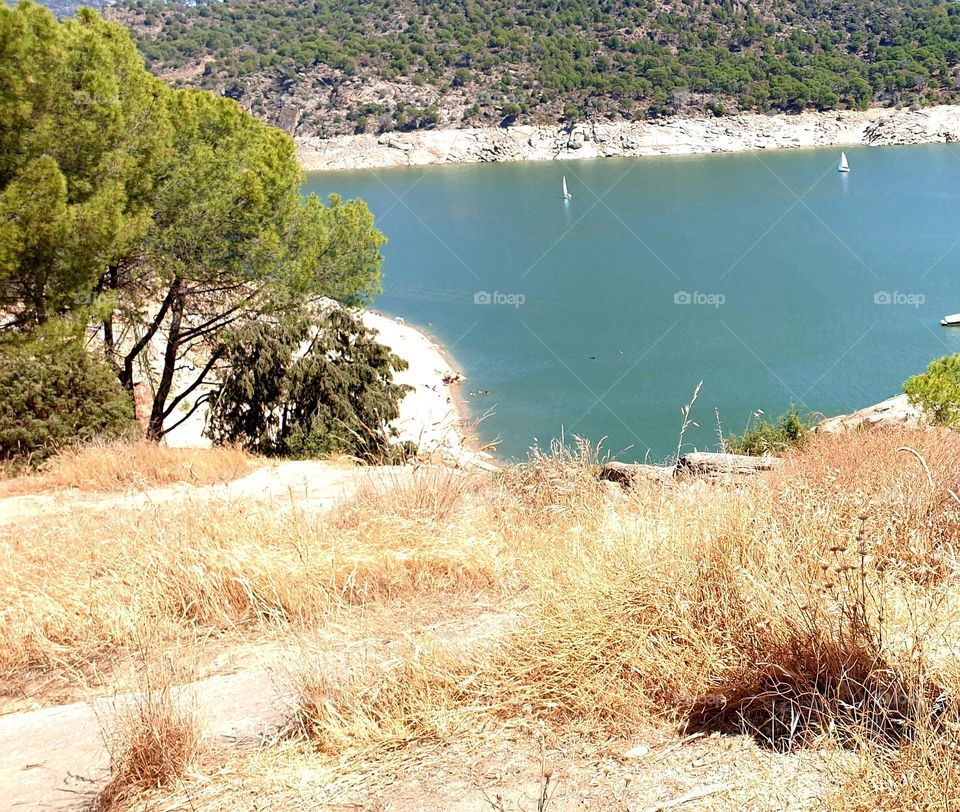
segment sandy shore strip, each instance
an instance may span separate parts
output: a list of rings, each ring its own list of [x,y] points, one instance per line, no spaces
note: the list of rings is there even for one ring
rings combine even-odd
[[[960,141],[960,105],[946,105],[915,110],[878,108],[865,111],[806,112],[799,114],[744,114],[720,117],[673,118],[657,121],[580,123],[570,126],[517,125],[508,127],[423,130],[407,133],[362,134],[325,139],[306,136],[296,137],[299,161],[306,171],[365,169],[450,163],[586,159],[593,158],[716,153],[832,146],[897,145]]]
[[[441,348],[423,332],[398,318],[393,318],[374,310],[365,310],[362,315],[365,326],[378,332],[377,340],[407,362],[409,368],[394,375],[394,381],[413,387],[400,403],[400,415],[393,425],[399,431],[399,440],[413,442],[425,455],[439,457],[438,461],[463,467],[493,468],[491,455],[476,448],[468,429],[468,424],[458,396],[458,384],[461,374],[444,354]]]

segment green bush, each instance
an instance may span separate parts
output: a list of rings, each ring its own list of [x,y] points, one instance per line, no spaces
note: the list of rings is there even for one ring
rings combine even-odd
[[[802,445],[806,440],[810,431],[810,424],[800,416],[796,409],[792,407],[774,422],[762,420],[748,425],[742,436],[732,435],[725,440],[725,449],[731,453],[750,455],[779,454],[791,447]]]
[[[207,433],[215,443],[238,443],[257,454],[298,458],[312,458],[345,452],[368,462],[395,461],[412,453],[412,447],[390,443],[397,435],[388,425],[399,415],[398,402],[410,388],[393,382],[393,372],[405,369],[407,364],[374,339],[374,334],[343,309],[331,311],[317,327],[306,319],[291,319],[284,322],[252,322],[232,332],[217,350],[230,369],[213,401]]]
[[[39,462],[66,446],[100,437],[114,438],[136,432],[131,398],[118,382],[116,372],[105,362],[71,341],[46,338],[23,344],[8,343],[0,346],[0,459]]]
[[[904,391],[912,405],[920,407],[931,420],[938,424],[953,427],[960,427],[960,354],[954,354],[931,361],[926,372],[909,378],[904,384]]]

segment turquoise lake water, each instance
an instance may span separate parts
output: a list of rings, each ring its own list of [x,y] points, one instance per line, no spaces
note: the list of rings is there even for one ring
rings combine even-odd
[[[426,328],[448,349],[468,379],[461,390],[473,417],[492,412],[478,429],[483,441],[498,440],[501,458],[523,457],[532,444],[574,434],[599,442],[623,460],[664,459],[676,450],[682,408],[702,380],[684,449],[717,447],[717,412],[725,434],[741,432],[754,410],[776,417],[794,403],[803,411],[833,415],[871,404],[901,391],[902,381],[940,355],[960,351],[960,328],[941,328],[940,317],[960,311],[960,145],[848,149],[850,175],[836,172],[839,150],[511,164],[448,166],[311,174],[307,191],[366,199],[386,237],[383,292],[374,307]],[[565,174],[573,199],[562,200],[560,183]]]

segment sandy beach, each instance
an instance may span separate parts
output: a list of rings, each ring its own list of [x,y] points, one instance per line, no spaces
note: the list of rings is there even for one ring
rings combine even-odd
[[[697,154],[839,146],[913,144],[960,141],[960,105],[918,109],[872,109],[865,111],[808,112],[800,114],[747,114],[719,117],[675,118],[656,121],[579,123],[572,125],[517,125],[508,127],[425,130],[405,133],[364,134],[331,138],[297,137],[298,158],[306,171],[363,169],[452,163],[563,160],[617,157]]]
[[[490,467],[491,456],[478,450],[472,445],[465,413],[459,398],[457,382],[443,383],[462,374],[436,343],[417,328],[374,310],[366,310],[363,314],[364,325],[377,331],[379,341],[408,363],[408,369],[394,375],[395,382],[413,387],[400,403],[400,415],[393,425],[399,431],[399,440],[414,442],[422,453],[461,467]]]

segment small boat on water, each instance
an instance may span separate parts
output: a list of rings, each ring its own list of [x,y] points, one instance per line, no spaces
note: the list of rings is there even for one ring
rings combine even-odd
[[[941,321],[941,325],[946,326],[960,326],[960,313],[956,314],[945,316]]]
[[[562,186],[563,188],[563,198],[567,200],[572,199],[572,195],[569,193],[567,185],[565,176],[563,176]]]
[[[841,157],[840,162],[838,167],[838,171],[842,173],[848,173],[850,170],[849,166],[845,152],[841,152]]]

